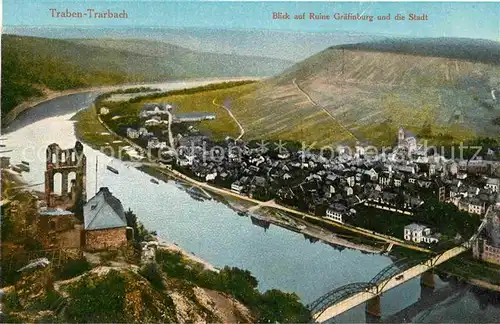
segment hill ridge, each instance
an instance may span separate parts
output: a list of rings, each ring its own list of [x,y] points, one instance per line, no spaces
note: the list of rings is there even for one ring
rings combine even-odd
[[[453,59],[457,59],[475,62],[480,62],[488,64],[500,64],[500,42],[484,39],[440,37],[441,38],[414,38],[410,39],[400,38],[394,38],[378,41],[339,45],[332,46],[327,49],[341,49],[358,50],[418,55],[420,56],[443,57]]]

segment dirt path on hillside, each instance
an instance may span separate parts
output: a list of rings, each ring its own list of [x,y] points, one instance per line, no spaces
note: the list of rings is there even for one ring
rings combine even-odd
[[[239,135],[236,139],[237,140],[241,139],[245,133],[245,131],[242,125],[241,124],[234,115],[230,109],[223,105],[217,104],[215,101],[215,97],[212,102],[212,104],[225,110],[226,110],[231,117],[237,124],[240,130],[240,134]]]

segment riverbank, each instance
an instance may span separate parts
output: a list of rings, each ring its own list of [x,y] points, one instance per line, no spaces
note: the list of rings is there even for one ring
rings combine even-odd
[[[57,91],[47,90],[44,97],[36,97],[26,100],[15,107],[4,116],[2,116],[2,127],[6,127],[13,121],[23,112],[45,102],[52,100],[59,97],[90,92],[108,92],[131,87],[153,87],[161,89],[170,86],[173,83],[198,82],[221,82],[225,81],[262,80],[262,78],[254,77],[226,77],[222,78],[203,78],[181,79],[167,81],[157,82],[126,83],[122,84],[80,88]]]
[[[187,259],[197,263],[203,265],[205,269],[210,271],[219,272],[220,270],[205,260],[197,256],[193,252],[189,252],[181,248],[175,243],[170,242],[157,236],[156,235],[156,239],[158,243],[158,248],[173,252],[179,252]]]
[[[380,243],[384,246],[379,247],[373,245],[381,245],[376,242],[369,244],[366,242],[354,242],[348,239],[343,238],[344,235],[324,229],[301,218],[294,217],[285,213],[265,207],[258,208],[249,213],[248,210],[259,206],[254,203],[235,197],[222,194],[211,190],[207,188],[210,192],[211,197],[224,204],[242,216],[255,218],[269,224],[273,224],[282,228],[301,234],[311,239],[320,240],[325,243],[341,247],[344,247],[368,253],[378,254],[384,252],[386,247],[386,243]],[[147,166],[138,167],[138,169],[158,179],[166,182],[172,179],[171,175],[163,171],[165,170]],[[184,184],[188,188],[189,183],[180,178],[176,178]]]

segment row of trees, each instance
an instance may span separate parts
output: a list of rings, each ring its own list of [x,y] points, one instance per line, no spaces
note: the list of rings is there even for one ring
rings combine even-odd
[[[163,92],[154,93],[143,96],[135,97],[129,100],[130,103],[137,103],[145,100],[162,98],[167,96],[180,95],[185,95],[192,94],[200,92],[216,90],[225,89],[248,84],[256,82],[249,80],[242,81],[234,81],[217,83],[213,83],[206,85],[192,88],[188,88]]]

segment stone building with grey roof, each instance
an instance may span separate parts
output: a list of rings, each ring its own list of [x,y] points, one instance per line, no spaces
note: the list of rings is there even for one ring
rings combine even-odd
[[[107,187],[101,187],[95,196],[90,199],[83,207],[84,216],[85,248],[92,250],[99,250],[119,247],[125,245],[127,240],[127,223],[126,218],[122,204],[118,198],[114,197]]]

